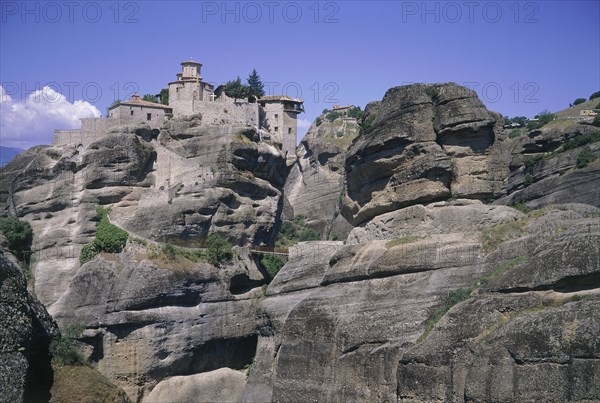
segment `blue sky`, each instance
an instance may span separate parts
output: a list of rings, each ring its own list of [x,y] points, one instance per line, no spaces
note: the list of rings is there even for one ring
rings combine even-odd
[[[203,63],[202,74],[205,80],[217,84],[241,76],[244,80],[254,67],[274,94],[285,93],[305,99],[306,114],[300,115],[300,133],[304,133],[308,125],[322,110],[335,104],[354,104],[363,107],[370,101],[379,100],[390,87],[413,82],[455,82],[475,89],[488,108],[506,115],[523,115],[531,117],[543,109],[562,110],[577,97],[586,97],[600,89],[600,1],[472,1],[425,2],[417,1],[379,2],[340,1],[318,2],[125,1],[27,2],[1,0],[0,5],[0,81],[2,85],[1,145],[26,147],[51,141],[53,128],[75,127],[79,117],[103,114],[115,98],[127,98],[135,88],[140,94],[159,92],[180,70],[180,62],[190,58]],[[48,86],[44,93],[33,93]]]

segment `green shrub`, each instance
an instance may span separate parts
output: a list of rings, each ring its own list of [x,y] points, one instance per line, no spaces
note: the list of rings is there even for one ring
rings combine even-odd
[[[595,127],[600,127],[600,113],[593,118],[592,125],[597,126]],[[598,109],[600,109],[600,103],[598,106]]]
[[[375,116],[373,115],[369,115],[362,123],[361,128],[362,130],[366,130],[370,128],[372,125],[375,119]]]
[[[428,87],[425,91],[431,98],[433,101],[437,101],[439,97],[439,89],[436,87]]]
[[[83,247],[80,254],[79,260],[81,265],[82,265],[92,260],[99,252],[94,242],[90,242]]]
[[[27,221],[23,221],[13,216],[9,216],[0,218],[0,229],[7,241],[9,250],[20,260],[26,260],[28,261],[31,254],[31,246],[33,238],[33,232],[31,226]]]
[[[70,325],[60,336],[53,338],[50,344],[50,351],[52,358],[52,365],[56,367],[61,367],[65,365],[81,365],[84,363],[84,359],[77,349],[75,340],[79,337],[84,329],[84,327],[75,325]]]
[[[543,159],[543,155],[536,155],[535,157],[531,157],[526,159],[524,162],[525,167],[529,169],[533,167],[537,162]]]
[[[99,220],[106,216],[110,213],[111,209],[112,208],[108,207],[97,206],[96,209],[96,215]]]
[[[600,132],[595,133],[579,135],[572,138],[566,142],[561,146],[560,150],[565,151],[583,146],[584,145],[600,141]]]
[[[94,242],[99,251],[111,253],[118,253],[122,251],[127,241],[128,236],[127,232],[110,223],[106,214],[101,219],[96,231],[96,238]]]
[[[517,129],[514,129],[509,133],[508,138],[511,139],[518,137],[521,135],[521,130]]]
[[[590,100],[600,97],[600,91],[597,91],[590,95],[589,100]]]
[[[467,289],[460,288],[449,292],[444,299],[442,304],[430,317],[427,322],[424,333],[419,337],[418,342],[424,340],[442,317],[455,305],[468,299],[470,296],[471,291]]]
[[[362,108],[358,107],[352,106],[354,107],[349,108],[348,112],[348,116],[356,119],[359,120],[361,119],[364,113],[361,109]]]
[[[528,186],[534,183],[535,182],[534,177],[530,174],[529,173],[525,175],[525,184]]]
[[[585,102],[587,100],[584,98],[578,98],[573,101],[573,105],[578,105]]]
[[[331,112],[326,115],[326,119],[331,122],[332,122],[336,119],[340,117],[342,115],[338,112]]]
[[[321,117],[317,117],[316,120],[316,126],[320,126],[322,123],[322,119]]]
[[[577,159],[576,164],[577,168],[583,168],[587,166],[588,164],[596,159],[596,155],[595,157],[590,150],[586,148],[582,151],[581,151],[577,157]]]
[[[269,275],[272,280],[275,277],[281,268],[283,267],[284,263],[283,259],[275,255],[263,255],[261,262],[262,265],[265,269]]]
[[[110,223],[108,216],[110,209],[109,207],[105,208],[99,205],[96,209],[96,214],[100,221],[97,225],[96,229],[95,238],[92,243],[85,245],[80,254],[80,263],[83,264],[91,260],[100,252],[115,253],[121,252],[125,246],[128,238],[128,233],[116,226]]]
[[[199,250],[193,250],[178,248],[176,248],[176,253],[181,256],[193,262],[197,262],[202,260],[206,260],[206,255],[205,251]]]
[[[549,111],[543,111],[536,115],[537,121],[530,121],[527,123],[527,127],[529,130],[533,130],[538,129],[542,127],[556,118],[556,115],[548,112]]]
[[[206,240],[207,254],[208,259],[210,263],[216,266],[220,266],[220,264],[231,259],[233,255],[231,246],[228,241],[215,233],[213,233],[208,236]]]
[[[296,215],[292,220],[294,224],[299,225],[304,225],[305,216],[300,214],[301,215]]]
[[[280,231],[280,235],[286,238],[291,239],[295,237],[296,235],[296,227],[293,222],[287,221],[288,220],[284,221],[283,220]]]
[[[531,211],[525,202],[520,202],[510,206],[526,214],[530,212]]]
[[[300,242],[320,240],[320,236],[311,228],[304,228],[298,232],[298,238]]]
[[[162,251],[168,259],[173,260],[175,260],[177,254],[177,250],[176,249],[173,245],[169,244],[165,244],[167,245],[163,246]]]

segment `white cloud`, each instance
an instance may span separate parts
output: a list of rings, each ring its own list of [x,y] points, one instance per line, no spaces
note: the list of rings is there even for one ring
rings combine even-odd
[[[8,147],[17,147],[25,149],[40,144],[52,144],[54,129],[73,129],[80,128],[80,118],[100,117],[100,111],[87,101],[77,100],[71,103],[64,96],[47,86],[28,95],[24,101],[14,101],[5,91],[0,84],[0,145]]]

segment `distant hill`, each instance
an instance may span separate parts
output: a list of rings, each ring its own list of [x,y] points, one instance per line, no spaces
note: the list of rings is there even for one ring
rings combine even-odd
[[[15,156],[24,151],[23,149],[7,147],[0,146],[0,167],[4,166],[5,165],[11,161]]]
[[[555,112],[558,118],[579,117],[582,110],[587,109],[595,109],[600,103],[600,98],[595,98],[595,99],[587,101],[575,106],[567,108],[561,111]]]

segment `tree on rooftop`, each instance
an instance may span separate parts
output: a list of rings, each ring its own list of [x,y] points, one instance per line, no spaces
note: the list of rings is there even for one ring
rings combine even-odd
[[[169,90],[166,88],[165,88],[160,91],[160,103],[165,104],[163,105],[168,105],[169,101]]]
[[[147,94],[143,96],[143,100],[146,101],[151,102],[158,103],[158,100],[156,96],[155,95]]]
[[[248,97],[249,93],[249,88],[241,83],[239,75],[236,80],[230,81],[226,83],[225,93],[228,97],[233,98],[237,103],[237,99],[242,99]]]
[[[247,82],[249,90],[249,95],[254,97],[259,98],[265,95],[264,86],[255,68],[252,72],[247,79]]]

